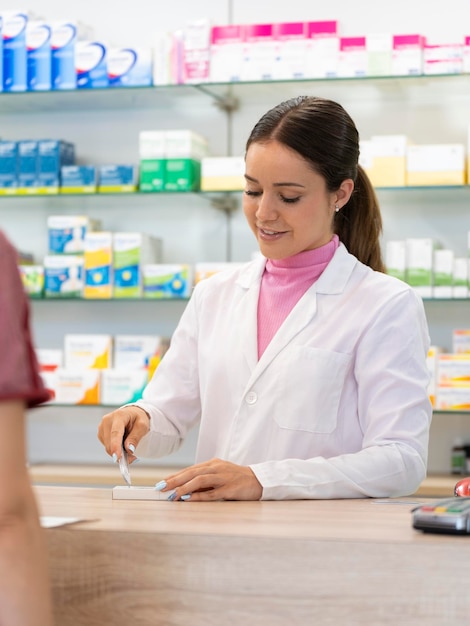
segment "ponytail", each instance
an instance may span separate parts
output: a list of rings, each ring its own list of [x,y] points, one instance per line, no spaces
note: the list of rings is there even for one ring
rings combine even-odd
[[[359,164],[355,184],[355,188],[350,199],[335,216],[334,229],[340,240],[353,255],[361,262],[380,272],[385,272],[385,265],[382,256],[380,244],[380,237],[382,233],[382,220],[377,197],[369,178],[363,168]]]

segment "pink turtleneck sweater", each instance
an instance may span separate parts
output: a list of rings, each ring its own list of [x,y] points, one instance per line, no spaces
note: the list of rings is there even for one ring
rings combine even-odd
[[[291,257],[276,260],[268,259],[262,278],[259,297],[257,317],[258,329],[257,335],[258,343],[258,358],[261,357],[269,343],[292,309],[312,284],[317,280],[331,260],[339,244],[338,236],[334,235],[333,239],[328,244],[316,249],[302,252]]]

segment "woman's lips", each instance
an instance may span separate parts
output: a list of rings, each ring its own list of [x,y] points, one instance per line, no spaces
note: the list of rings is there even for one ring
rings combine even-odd
[[[282,237],[285,233],[285,231],[276,231],[268,229],[258,228],[258,230],[260,238],[266,241],[273,241],[278,239]]]

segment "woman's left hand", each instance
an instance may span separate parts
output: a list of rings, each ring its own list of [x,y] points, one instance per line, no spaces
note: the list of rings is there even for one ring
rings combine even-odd
[[[215,458],[209,461],[191,466],[169,477],[157,484],[157,488],[163,492],[169,492],[169,500],[211,501],[220,500],[259,500],[262,495],[262,487],[251,468]]]

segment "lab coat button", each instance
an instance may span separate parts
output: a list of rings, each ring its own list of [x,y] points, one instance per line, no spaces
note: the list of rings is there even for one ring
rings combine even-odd
[[[246,400],[247,404],[255,404],[257,401],[257,395],[255,392],[251,391],[246,396]]]

